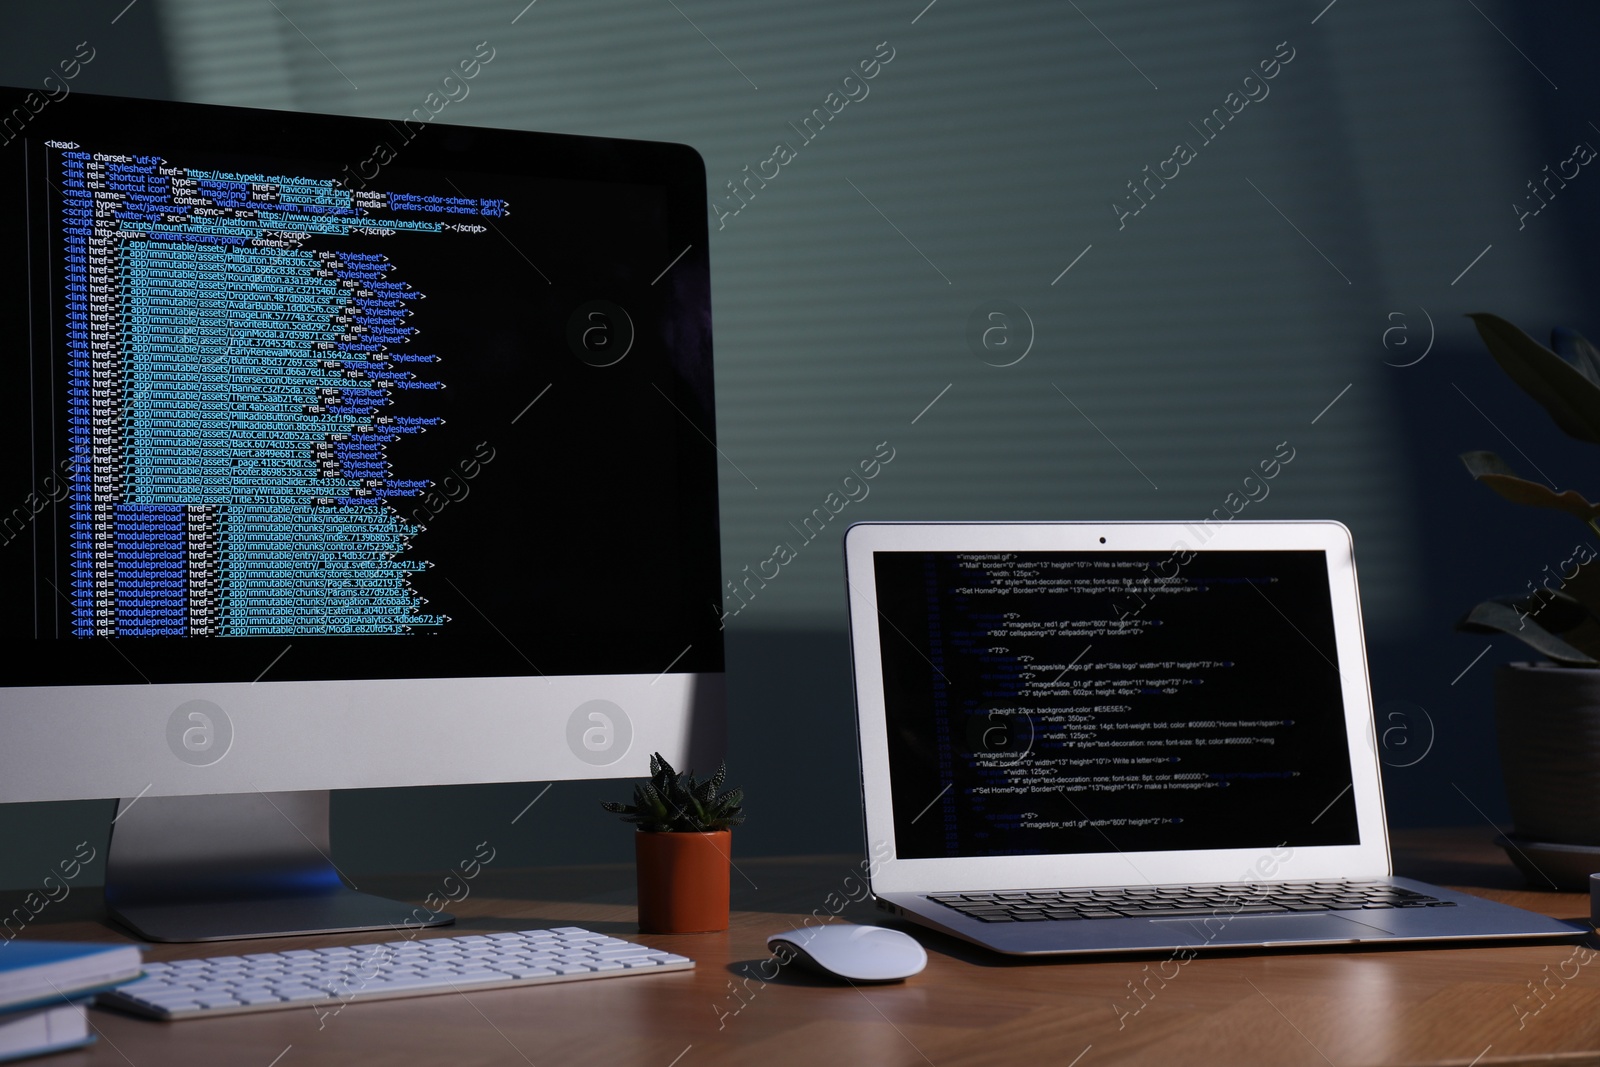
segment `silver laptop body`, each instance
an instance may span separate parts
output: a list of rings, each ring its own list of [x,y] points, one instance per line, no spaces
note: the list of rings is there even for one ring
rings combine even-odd
[[[1338,522],[1235,522],[1224,523],[864,523],[846,532],[845,547],[870,884],[881,908],[1009,955],[1184,951],[1226,948],[1577,936],[1587,928],[1392,875],[1351,536]]]

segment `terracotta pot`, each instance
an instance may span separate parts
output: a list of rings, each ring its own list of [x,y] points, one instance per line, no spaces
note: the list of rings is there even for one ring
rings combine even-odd
[[[643,933],[686,933],[728,930],[731,856],[731,830],[711,832],[639,832],[635,833],[639,928]]]
[[[1495,709],[1501,764],[1517,837],[1534,841],[1600,847],[1600,669],[1560,667],[1550,664],[1513,663],[1500,667],[1495,680]]]

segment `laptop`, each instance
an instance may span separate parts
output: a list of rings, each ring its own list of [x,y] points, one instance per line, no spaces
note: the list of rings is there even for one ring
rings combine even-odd
[[[1574,937],[1588,928],[1392,875],[1351,534],[1340,522],[863,523],[847,530],[845,548],[870,887],[881,908],[1004,954],[1029,955]]]

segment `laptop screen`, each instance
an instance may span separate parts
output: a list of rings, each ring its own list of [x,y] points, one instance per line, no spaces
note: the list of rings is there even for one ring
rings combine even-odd
[[[1321,550],[1219,550],[1195,553],[1054,551],[1010,552],[903,551],[874,553],[896,852],[906,859],[1359,844],[1326,557]]]

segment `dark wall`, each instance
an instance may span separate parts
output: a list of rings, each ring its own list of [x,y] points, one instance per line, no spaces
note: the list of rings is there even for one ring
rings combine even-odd
[[[87,42],[94,56],[69,83],[77,91],[165,99],[171,97],[173,82],[155,5],[148,0],[128,4],[126,0],[69,0],[60,3],[11,5],[0,16],[0,82],[18,87],[42,87],[47,76],[60,76],[60,62],[74,58],[80,44]]]

